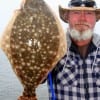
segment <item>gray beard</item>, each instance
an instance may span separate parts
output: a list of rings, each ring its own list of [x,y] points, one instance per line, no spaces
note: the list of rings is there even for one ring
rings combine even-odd
[[[90,39],[93,35],[93,30],[89,29],[85,31],[81,32],[77,31],[79,30],[73,29],[68,29],[68,33],[69,32],[72,39],[80,41],[81,40],[86,40]]]

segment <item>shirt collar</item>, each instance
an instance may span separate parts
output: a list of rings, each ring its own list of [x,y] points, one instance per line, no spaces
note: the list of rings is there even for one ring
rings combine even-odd
[[[88,53],[90,53],[96,50],[97,48],[93,42],[91,41],[88,48],[91,48],[89,49],[88,49]],[[78,53],[79,53],[77,49],[77,45],[76,44],[72,42],[70,48],[69,49],[73,52],[77,54]]]

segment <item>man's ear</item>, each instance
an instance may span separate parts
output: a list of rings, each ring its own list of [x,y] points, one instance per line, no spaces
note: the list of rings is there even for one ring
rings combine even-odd
[[[97,13],[96,11],[96,21],[99,21],[100,19],[100,12]]]

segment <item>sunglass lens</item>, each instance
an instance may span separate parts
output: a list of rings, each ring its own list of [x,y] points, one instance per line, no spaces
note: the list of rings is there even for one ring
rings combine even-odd
[[[81,2],[74,2],[70,5],[75,6],[76,6],[76,7],[81,5]]]
[[[96,5],[94,1],[88,2],[88,1],[84,3],[86,7],[94,7]]]

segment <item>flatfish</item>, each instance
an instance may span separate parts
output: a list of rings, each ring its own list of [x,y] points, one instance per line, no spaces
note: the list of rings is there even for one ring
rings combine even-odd
[[[0,44],[3,51],[4,51],[8,58],[12,66],[12,69],[15,73],[19,80],[23,86],[24,89],[22,94],[23,95],[18,97],[18,100],[37,100],[35,92],[35,90],[40,83],[46,78],[48,74],[55,66],[59,60],[63,57],[66,52],[67,45],[66,42],[66,36],[63,30],[58,18],[57,17],[52,11],[48,5],[42,0],[23,0],[21,4],[21,8],[17,10],[15,10],[13,15],[6,28],[3,34]]]

